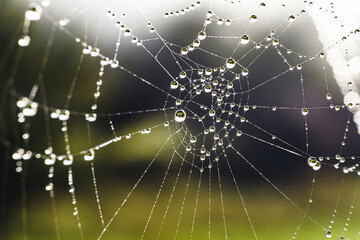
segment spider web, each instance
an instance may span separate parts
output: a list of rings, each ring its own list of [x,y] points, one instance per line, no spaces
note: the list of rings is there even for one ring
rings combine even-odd
[[[1,134],[3,170],[2,174],[1,235],[3,239],[111,239],[120,237],[124,239],[295,239],[359,239],[357,205],[359,155],[357,127],[351,113],[357,110],[356,96],[343,99],[327,61],[327,54],[335,48],[344,51],[345,58],[352,56],[351,40],[357,37],[358,29],[350,29],[324,47],[317,39],[317,34],[308,12],[317,11],[337,17],[334,7],[337,3],[322,1],[291,3],[286,2],[234,1],[179,2],[173,6],[163,2],[158,4],[142,2],[131,4],[93,1],[65,2],[44,0],[39,2],[3,2],[0,6],[5,18],[16,12],[8,28],[2,23],[3,34],[0,65],[1,79]],[[355,83],[347,81],[347,87],[340,86],[342,91],[357,92]]]

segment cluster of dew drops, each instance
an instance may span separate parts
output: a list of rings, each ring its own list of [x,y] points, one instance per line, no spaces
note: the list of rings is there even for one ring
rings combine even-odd
[[[24,23],[23,34],[18,41],[19,46],[24,47],[29,46],[31,39],[28,33],[29,27],[31,22],[40,21],[43,11],[42,7],[46,7],[50,5],[50,0],[43,0],[40,4],[33,2],[29,4],[28,10],[26,10]],[[22,124],[28,118],[35,116],[39,107],[38,103],[27,97],[23,97],[16,103],[19,109],[18,120]],[[206,39],[206,35],[205,31],[200,31],[196,39],[186,47],[181,48],[180,54],[185,55],[199,47],[201,42]],[[65,109],[57,109],[51,113],[51,118],[58,119],[64,122],[68,120],[70,116],[70,111]],[[200,6],[200,1],[180,11],[165,13],[165,17],[170,17],[184,14]],[[14,154],[14,159],[22,159],[26,160],[32,157],[31,151],[26,151],[20,148]],[[105,57],[101,62],[102,68],[99,73],[100,77],[103,73],[103,66],[110,64],[111,68],[116,68],[120,65],[116,59],[111,60]],[[93,48],[85,43],[83,43],[84,47],[83,53],[96,57],[100,55],[99,48]],[[184,109],[178,109],[174,115],[175,122],[184,122],[187,115]],[[308,164],[315,170],[319,170],[321,166],[321,157],[318,161],[313,157],[309,157]],[[131,29],[127,28],[121,21],[117,21],[115,25],[122,31],[124,31],[124,36],[132,36]],[[86,120],[92,122],[96,120],[97,116],[95,111],[97,107],[95,103],[91,108],[92,113],[86,115]],[[228,58],[225,63],[225,68],[232,69],[237,65],[236,60],[232,58]],[[92,160],[94,157],[94,150],[90,149],[84,155],[85,160]],[[213,20],[214,13],[208,10],[205,24],[210,24]],[[250,39],[249,35],[245,34],[241,36],[240,43],[245,45],[249,43]],[[231,25],[231,20],[218,18],[217,25]],[[49,164],[54,163],[54,154],[49,154],[49,149],[45,162]],[[66,26],[70,21],[66,18],[59,21],[59,26]],[[142,41],[133,36],[132,42],[138,45],[142,45]],[[176,80],[171,83],[171,89],[176,89],[180,85]],[[248,20],[252,23],[256,22],[258,17],[255,15],[251,15]],[[247,76],[250,72],[244,67],[241,72],[241,76]],[[302,115],[306,116],[309,112],[306,107],[301,110]],[[288,20],[291,24],[295,19],[295,15],[290,15]],[[330,107],[338,111],[342,107],[331,104]],[[333,99],[331,93],[326,93],[326,99],[329,100]],[[114,19],[116,15],[109,10],[108,15]],[[98,90],[94,95],[95,99],[99,98],[100,93]],[[25,133],[22,138],[29,139],[29,133]],[[150,32],[156,31],[149,22]],[[273,45],[277,45],[279,43],[277,39],[273,39]],[[267,5],[264,2],[259,5],[261,9]],[[101,86],[102,82],[100,78],[96,85]],[[296,69],[301,70],[302,66],[297,64]],[[61,131],[67,131],[66,125],[64,125]],[[207,92],[211,92],[211,87],[204,90]],[[325,54],[320,52],[319,56],[323,58]],[[149,130],[143,130],[142,133],[149,133]],[[256,48],[260,48],[261,44],[256,44]],[[337,158],[341,164],[343,158]],[[52,155],[52,160],[49,160],[48,155]],[[354,171],[351,168],[343,171]],[[187,76],[181,74],[180,78]],[[272,40],[270,35],[267,40]],[[75,40],[80,43],[80,38]],[[36,153],[36,157],[42,157]],[[179,89],[183,89],[182,85]]]

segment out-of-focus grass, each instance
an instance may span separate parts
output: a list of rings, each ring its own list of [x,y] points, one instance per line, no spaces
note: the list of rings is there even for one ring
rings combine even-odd
[[[94,163],[98,178],[98,186],[105,222],[109,221],[145,168],[168,137],[167,128],[161,127],[153,130],[150,135],[135,135],[130,139],[109,146],[105,150],[99,151]],[[259,239],[290,239],[303,217],[302,213],[274,188],[260,178],[251,180],[246,175],[237,179],[245,205]],[[168,163],[173,152],[172,145],[168,142],[152,167],[111,224],[102,239],[140,239],[157,194]],[[327,228],[336,203],[343,173],[325,167],[317,175],[312,204],[308,213],[317,223],[306,217],[297,234],[296,239],[325,239],[325,232],[318,224]],[[30,166],[27,183],[28,189],[28,208],[29,240],[55,239],[54,219],[50,199],[47,192],[43,190],[46,182],[37,179],[36,173],[46,176],[46,168],[39,162],[32,161]],[[90,166],[76,157],[73,168],[78,207],[85,239],[97,239],[102,230],[90,173]],[[240,197],[228,171],[221,164],[222,189],[228,239],[255,239]],[[66,183],[67,169],[61,165],[56,165],[55,188],[56,203],[60,230],[62,239],[80,239],[79,233]],[[174,239],[187,182],[190,165],[185,163],[168,209],[159,239]],[[357,182],[350,176],[346,179],[340,200],[334,226],[335,233],[341,235],[344,231],[346,237],[353,238],[357,235],[356,226],[360,223],[356,209],[352,215],[349,230],[343,231]],[[175,157],[170,171],[153,213],[144,239],[156,239],[166,210],[180,164],[180,158]],[[276,185],[297,205],[303,210],[306,210],[311,184],[311,175],[305,174],[297,182],[289,181],[284,177],[271,175],[271,172],[266,172]],[[209,229],[209,186],[208,169],[203,174],[194,227],[193,239],[208,239]],[[217,174],[216,164],[212,171],[210,229],[211,239],[225,239],[225,230]],[[192,226],[199,175],[198,169],[194,167],[178,231],[177,239],[189,239]],[[6,239],[22,239],[20,198],[8,204],[11,215],[8,217]],[[162,116],[156,115],[133,121],[122,127],[130,132],[139,130],[155,123],[163,121]],[[72,136],[74,148],[81,148],[83,135],[74,133]],[[108,137],[102,132],[93,131],[93,139]],[[73,126],[80,133],[80,126]]]
[[[302,219],[302,214],[282,196],[272,188],[262,184],[249,186],[239,183],[246,206],[259,239],[289,239]],[[129,199],[119,213],[104,235],[102,239],[139,239],[142,233],[160,185],[155,176],[154,182],[147,181],[139,187]],[[223,182],[223,195],[228,239],[255,239],[252,232],[242,204],[236,190],[230,182]],[[337,197],[339,182],[324,175],[315,186],[313,202],[309,210],[309,216],[326,228],[330,221]],[[53,219],[50,204],[50,199],[43,196],[29,196],[29,239],[55,239]],[[77,193],[80,216],[86,239],[96,239],[102,229],[93,192],[78,188]],[[354,191],[355,181],[348,179],[345,184],[334,225],[334,233],[343,234],[353,240],[357,235],[356,226],[360,223],[356,209],[353,209],[352,219],[347,231],[343,231]],[[101,182],[100,193],[105,220],[107,222],[119,206],[134,182],[124,180],[116,182]],[[57,206],[62,239],[80,239],[80,237],[72,211],[70,195],[63,189],[57,189]],[[180,178],[170,205],[159,239],[173,239],[174,237],[182,203],[187,179],[187,172]],[[197,210],[193,239],[207,239],[209,229],[209,205],[208,182],[204,174]],[[160,196],[147,230],[145,239],[156,239],[168,203],[175,177],[170,175]],[[192,178],[183,211],[181,223],[178,232],[178,239],[189,239],[192,225],[198,181],[197,172]],[[211,198],[211,239],[225,239],[225,235],[221,204],[217,179],[214,177]],[[297,234],[297,239],[326,239],[324,230],[306,217]],[[290,184],[283,190],[300,208],[305,209],[308,198],[308,190],[301,184]],[[21,239],[20,208],[16,208],[9,220],[8,226],[10,231],[7,239]],[[329,186],[334,187],[332,191],[328,190]],[[90,185],[91,179],[88,179]]]

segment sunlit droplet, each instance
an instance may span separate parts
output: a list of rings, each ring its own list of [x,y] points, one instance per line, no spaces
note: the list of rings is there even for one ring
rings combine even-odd
[[[249,36],[245,34],[241,37],[241,41],[240,39],[241,44],[248,44],[250,40]]]
[[[249,19],[250,22],[253,23],[257,21],[257,16],[255,15],[251,15]]]
[[[181,78],[179,79],[183,79],[186,78],[187,74],[186,76],[186,72],[181,72],[179,76]]]
[[[95,57],[99,56],[100,53],[99,48],[93,48],[91,51],[90,55],[93,57]]]
[[[327,93],[326,95],[326,99],[329,100],[333,99],[332,98],[332,94],[331,93]]]
[[[29,46],[31,39],[28,35],[24,35],[20,37],[18,41],[18,45],[22,47],[26,47]]]
[[[68,18],[64,18],[64,19],[59,20],[59,25],[61,26],[65,26],[70,23],[70,20]]]
[[[230,58],[226,60],[226,68],[230,69],[235,67],[236,64],[234,59],[232,58]]]
[[[192,136],[190,139],[190,143],[195,143],[197,139],[195,136]]]
[[[111,62],[111,66],[112,68],[116,68],[120,65],[119,64],[118,60],[112,60]]]
[[[72,155],[68,155],[67,158],[66,157],[63,161],[63,165],[68,166],[72,165],[73,163],[73,156]]]
[[[212,91],[212,87],[210,85],[206,85],[204,88],[204,90],[206,93],[210,93]]]
[[[86,114],[85,117],[86,120],[90,122],[95,122],[97,118],[97,114],[95,113],[89,113],[91,114]]]
[[[243,69],[241,73],[243,77],[244,76],[246,76],[250,73],[249,72],[247,69]]]
[[[279,44],[279,40],[278,39],[274,39],[272,43],[273,45],[274,46],[280,45]]]
[[[310,167],[314,167],[316,165],[317,161],[315,157],[309,157],[308,160],[308,164]]]
[[[187,47],[183,47],[182,49],[181,47],[181,54],[184,55],[188,54],[189,51]]]
[[[314,172],[315,171],[318,171],[321,167],[321,163],[317,161],[313,167]]]
[[[70,115],[70,114],[69,110],[61,110],[61,111],[58,117],[59,119],[59,120],[63,121],[67,121],[69,119]]]
[[[329,230],[327,230],[325,231],[325,235],[327,238],[331,238],[332,236],[332,232]]]
[[[174,80],[174,81],[171,82],[170,87],[172,89],[177,89],[179,85],[179,83],[178,82]]]
[[[175,121],[178,122],[184,122],[186,118],[186,112],[184,110],[180,109],[181,110],[177,110],[175,113]]]
[[[307,108],[303,108],[301,111],[302,115],[304,116],[308,115],[308,109]]]
[[[206,37],[206,33],[204,31],[200,31],[202,32],[199,32],[198,37],[199,40],[204,40]]]
[[[288,19],[289,22],[294,22],[295,20],[295,16],[294,15],[290,15]]]
[[[36,21],[40,20],[43,11],[41,6],[38,4],[34,2],[33,2],[29,4],[29,8],[28,9],[25,13],[26,20],[27,19],[31,21]]]
[[[95,154],[94,150],[88,150],[84,155],[84,160],[87,161],[92,161],[94,159],[95,155]]]

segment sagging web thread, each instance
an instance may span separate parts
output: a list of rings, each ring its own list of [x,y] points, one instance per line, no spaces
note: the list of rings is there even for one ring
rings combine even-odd
[[[343,239],[350,223],[352,212],[356,204],[357,186],[342,232],[333,232],[331,228],[335,221],[338,205],[341,199],[342,183],[330,222],[329,226],[324,226],[309,214],[316,181],[316,172],[323,166],[335,167],[346,173],[357,173],[359,156],[343,156],[351,121],[351,113],[347,117],[343,138],[337,155],[333,157],[312,156],[310,151],[308,117],[309,112],[322,111],[345,112],[347,107],[341,103],[337,105],[333,102],[329,87],[325,61],[326,51],[320,51],[312,55],[301,54],[290,49],[279,39],[299,19],[307,17],[307,11],[302,9],[294,15],[290,14],[276,27],[271,26],[265,3],[260,3],[252,15],[226,19],[217,14],[217,10],[212,2],[204,3],[197,2],[183,9],[154,15],[162,18],[183,17],[195,13],[198,9],[205,8],[204,23],[192,42],[185,46],[167,41],[151,22],[150,17],[153,13],[146,12],[139,3],[136,11],[124,14],[121,20],[113,10],[108,10],[106,14],[113,22],[118,35],[113,56],[105,56],[98,47],[101,38],[99,33],[105,21],[105,12],[101,12],[95,39],[89,39],[87,32],[89,27],[85,19],[84,36],[80,37],[67,27],[88,7],[85,1],[78,3],[66,18],[57,20],[46,10],[51,7],[49,0],[38,3],[30,3],[23,22],[19,27],[16,36],[23,34],[17,41],[12,40],[2,58],[1,70],[11,54],[15,53],[9,78],[1,82],[1,88],[18,101],[11,108],[21,127],[14,130],[14,135],[21,136],[21,141],[16,143],[1,136],[1,143],[13,151],[12,157],[16,163],[16,169],[22,182],[22,210],[24,238],[27,237],[27,213],[25,185],[26,163],[41,158],[48,167],[49,184],[45,187],[51,198],[57,239],[61,239],[60,228],[58,221],[53,177],[57,163],[68,167],[68,182],[74,214],[81,238],[85,239],[74,183],[73,161],[81,158],[89,162],[102,230],[97,239],[102,239],[131,196],[166,146],[171,145],[172,152],[160,185],[140,238],[145,237],[172,167],[176,158],[181,161],[156,238],[160,239],[179,179],[185,165],[191,166],[173,239],[177,238],[184,208],[187,203],[187,196],[191,178],[196,174],[198,178],[198,183],[189,238],[192,239],[196,222],[200,190],[205,181],[208,185],[208,205],[208,238],[212,238],[212,199],[214,198],[213,185],[218,183],[225,240],[229,238],[222,189],[220,162],[224,162],[236,188],[240,203],[243,208],[254,239],[259,239],[253,220],[234,172],[229,154],[235,155],[246,164],[304,216],[289,238],[295,238],[305,220],[309,220],[323,230],[325,236],[329,238],[333,236]],[[110,145],[127,140],[141,134],[151,134],[161,128],[165,128],[168,132],[167,138],[113,215],[108,219],[104,218],[96,179],[94,161],[96,152]],[[235,143],[237,138],[249,138],[303,159],[314,171],[308,204],[302,209],[252,163]],[[112,69],[119,70],[153,88],[155,94],[164,94],[165,100],[163,106],[159,108],[115,113],[99,113],[97,104],[100,97],[104,74]],[[72,38],[82,50],[63,108],[52,107],[47,104],[44,75],[57,31]],[[23,96],[15,87],[16,76],[23,53],[31,43],[31,35],[30,26],[40,20],[52,22],[52,26],[43,56],[37,80],[28,96]],[[256,119],[248,118],[248,113],[256,111],[298,111],[304,119],[305,139],[305,146],[297,147],[256,123]],[[252,104],[251,94],[261,88],[265,88],[283,76],[286,76],[295,71],[301,89],[302,105],[298,107],[261,105]],[[120,64],[119,53],[124,41],[130,41],[150,56],[167,76],[166,82],[167,88],[153,80],[134,72]],[[75,112],[69,108],[84,60],[90,56],[99,60],[98,78],[91,108],[88,112]],[[322,106],[309,107],[304,86],[306,79],[303,74],[304,68],[317,60],[323,66],[323,77],[326,89],[324,97],[330,104]],[[163,112],[165,121],[146,128],[122,135],[117,134],[115,124],[117,117],[125,115],[143,115],[156,112]],[[252,75],[257,69],[252,67],[269,50],[274,50],[286,66],[284,70],[254,85]],[[68,124],[71,118],[81,116],[86,122],[89,148],[78,152],[71,151],[71,139],[68,132]],[[46,150],[42,153],[31,150],[29,130],[31,126],[30,118],[36,119],[36,114],[40,109],[44,112],[44,116],[47,144]],[[91,141],[92,123],[105,118],[114,137],[95,146]],[[234,40],[237,44],[230,55],[223,56],[201,46],[210,39],[221,41]],[[50,128],[50,121],[60,121],[65,145],[65,154],[58,154],[53,147],[53,141]],[[239,35],[212,35],[209,29],[214,25],[230,28],[238,22],[247,24],[247,29]],[[256,22],[262,17],[267,19],[268,28],[262,38],[255,42],[249,32]],[[203,65],[193,57],[197,52],[224,63],[215,67]],[[137,14],[142,18],[142,22],[134,26],[126,22],[126,17]],[[165,65],[169,61],[174,63],[179,71],[176,75]],[[136,34],[142,31],[147,31],[152,34],[150,38],[142,38]],[[161,46],[155,51],[146,45],[156,41]],[[248,64],[242,64],[248,56],[253,58]],[[260,137],[251,132],[255,130],[261,132]],[[304,1],[303,8],[313,4]],[[233,4],[246,7],[246,2]],[[287,11],[285,4],[277,6]],[[352,38],[358,29],[348,35]],[[240,57],[236,54],[244,49]],[[226,0],[222,5],[229,7]],[[335,45],[343,43],[339,40]]]

